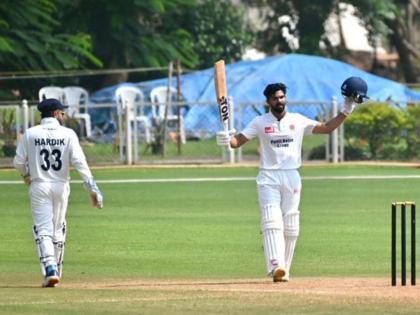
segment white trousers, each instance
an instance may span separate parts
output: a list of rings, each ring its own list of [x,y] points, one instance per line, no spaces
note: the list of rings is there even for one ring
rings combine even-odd
[[[33,222],[33,232],[37,247],[43,274],[46,266],[53,264],[57,265],[57,258],[55,254],[54,244],[65,242],[65,219],[70,191],[70,187],[68,182],[32,182],[30,186],[30,193]]]
[[[261,214],[261,225],[267,269],[269,273],[278,267],[284,268],[289,271],[299,230],[299,206],[302,186],[299,172],[296,170],[260,170],[256,180],[257,184]]]
[[[283,215],[283,216],[291,211],[298,211],[299,207],[302,186],[299,172],[296,170],[260,170],[256,180],[259,194],[259,202],[261,207],[271,204],[275,204],[279,206]]]

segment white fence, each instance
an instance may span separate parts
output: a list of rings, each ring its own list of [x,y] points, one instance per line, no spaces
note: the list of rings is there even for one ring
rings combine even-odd
[[[82,122],[68,119],[66,124],[78,133],[90,164],[119,164],[182,163],[238,163],[249,160],[257,161],[258,157],[258,147],[250,153],[245,147],[234,150],[217,147],[215,139],[215,130],[222,130],[222,124],[218,121],[210,120],[206,114],[197,118],[198,122],[191,128],[178,124],[162,129],[156,121],[151,120],[149,126],[150,137],[148,141],[145,136],[145,126],[133,121],[130,117],[129,107],[119,112],[115,103],[93,104],[81,105],[80,109],[94,117],[98,111],[109,111],[109,122],[93,124],[92,137],[87,140],[83,132]],[[12,126],[0,125],[0,146],[6,143],[16,143],[27,128],[36,125],[40,120],[40,116],[36,108],[37,103],[24,101],[8,105],[0,105],[0,119],[4,122],[6,113],[15,112]],[[310,106],[316,109],[317,119],[325,121],[337,115],[339,105],[335,98],[328,102],[318,102],[312,101],[290,102],[289,106],[293,112]],[[325,136],[325,152],[326,160],[333,163],[337,163],[344,160],[344,128],[341,127],[330,135]],[[258,115],[258,108],[262,108],[262,102],[236,103],[231,99],[231,112],[229,126],[239,131],[245,127],[244,115],[253,108]],[[187,111],[178,109],[198,107],[218,111],[217,103],[213,102],[196,102],[192,103],[174,102],[172,105],[185,121]],[[0,167],[8,167],[12,165],[12,157],[0,152]],[[181,127],[185,129],[185,141],[180,141]],[[144,107],[153,105],[145,102]],[[134,113],[138,112],[139,108],[134,108]],[[10,130],[3,130],[6,126]]]

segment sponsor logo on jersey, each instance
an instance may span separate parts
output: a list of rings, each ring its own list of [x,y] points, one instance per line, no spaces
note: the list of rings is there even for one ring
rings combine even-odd
[[[270,127],[265,127],[264,129],[265,133],[274,133],[274,131],[275,131],[273,126],[268,126]]]
[[[295,125],[293,124],[292,123],[289,127],[289,129],[293,131],[294,129],[295,131]]]
[[[285,138],[274,139],[270,141],[271,145],[275,147],[289,147],[289,144],[294,141],[293,138],[289,138],[283,137]]]
[[[35,146],[54,146],[65,145],[65,139],[55,139],[45,138],[47,139],[41,138],[35,138],[34,141]]]

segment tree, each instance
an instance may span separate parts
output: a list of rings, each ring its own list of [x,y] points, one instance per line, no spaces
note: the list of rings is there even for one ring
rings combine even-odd
[[[391,47],[395,49],[399,57],[402,73],[406,81],[411,83],[420,82],[420,0],[371,0],[367,1],[359,0],[351,0],[350,2],[358,8],[358,15],[364,23],[372,39],[379,34],[387,38]]]
[[[90,34],[93,44],[93,51],[103,62],[106,68],[154,67],[167,66],[169,62],[179,58],[186,67],[195,67],[199,61],[193,47],[192,38],[188,31],[180,26],[179,22],[188,8],[195,6],[195,0],[126,0],[114,1],[102,0],[90,1],[86,0],[76,1],[64,0],[61,5],[62,19],[67,22],[62,25],[63,29],[70,32],[78,30]],[[128,80],[127,76],[113,75],[106,78],[100,85],[109,85]]]
[[[279,0],[275,1],[263,0],[245,0],[246,3],[260,8],[261,19],[267,25],[258,34],[258,49],[270,54],[275,54],[281,52],[297,52],[317,55],[322,54],[320,47],[320,41],[324,40],[324,23],[334,7],[334,0],[328,0],[313,1],[307,0]]]
[[[330,46],[325,34],[324,23],[331,13],[339,13],[339,0],[331,0],[314,1],[310,0],[279,0],[275,1],[265,0],[242,0],[247,4],[258,7],[261,14],[262,21],[266,24],[264,29],[258,35],[258,48],[270,54],[282,52],[298,52],[319,55],[330,55],[336,58],[344,58],[346,54],[342,47],[334,48]],[[420,82],[420,0],[348,0],[344,2],[354,5],[356,9],[356,13],[363,23],[368,32],[371,45],[376,48],[378,38],[381,37],[386,40],[391,50],[395,49],[399,57],[401,71],[406,82]],[[320,42],[325,48],[321,49]]]
[[[57,29],[60,24],[57,15],[57,8],[54,0],[2,0],[0,4],[0,68],[4,71],[26,71],[72,69],[84,67],[101,67],[102,63],[91,51],[92,47],[89,35],[81,32],[58,32]],[[3,97],[11,99],[12,95],[10,89],[20,90],[20,97],[31,98],[33,93],[29,87],[35,83],[22,85],[21,81],[8,82],[3,84]]]
[[[247,48],[254,44],[256,34],[252,30],[246,19],[245,12],[245,7],[242,5],[234,4],[229,0],[222,0],[218,1],[216,6],[214,0],[203,0],[195,7],[187,13],[183,20],[183,24],[188,31],[192,34],[193,42],[193,47],[199,58],[198,68],[205,68],[213,66],[215,60],[224,59],[230,61],[241,60],[242,56]]]
[[[38,70],[75,69],[88,64],[99,67],[103,64],[91,52],[91,44],[89,36],[85,33],[78,32],[70,33],[60,33],[55,30],[59,24],[57,17],[57,8],[52,0],[40,0],[36,1],[28,0],[4,0],[0,2],[0,66],[3,71]]]
[[[169,62],[179,59],[185,68],[194,69],[212,65],[215,59],[239,60],[246,47],[253,42],[253,34],[245,22],[243,8],[239,5],[234,5],[228,0],[222,0],[217,6],[211,0],[121,0],[117,1],[101,0],[15,0],[5,0],[0,3],[0,63],[2,70],[19,71],[83,69],[102,67],[109,69],[122,68],[152,67],[157,68],[167,67]],[[144,80],[166,75],[166,71],[159,71],[129,75],[123,74],[89,77],[56,78],[33,81],[27,85],[33,85],[28,94],[33,95],[35,89],[42,85],[49,84],[63,85],[80,84],[91,90],[129,80]],[[13,83],[20,86],[22,81]]]

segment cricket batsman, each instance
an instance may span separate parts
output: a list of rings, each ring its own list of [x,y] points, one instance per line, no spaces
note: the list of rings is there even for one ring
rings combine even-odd
[[[341,89],[345,100],[343,108],[339,114],[327,122],[321,122],[309,119],[297,113],[288,113],[287,108],[286,85],[282,83],[268,84],[263,93],[270,111],[253,119],[240,133],[236,134],[234,130],[219,132],[216,137],[217,145],[238,148],[254,138],[259,137],[260,147],[260,170],[256,179],[261,213],[261,227],[263,238],[263,243],[267,272],[274,282],[289,282],[292,261],[299,232],[300,213],[299,208],[302,187],[300,175],[298,171],[301,165],[301,152],[303,136],[309,134],[328,134],[341,125],[354,109],[357,103],[362,103],[367,96],[367,83],[359,77],[351,77],[343,82]]]
[[[41,113],[41,124],[30,128],[25,133],[18,144],[14,161],[14,166],[20,173],[25,184],[29,186],[33,224],[33,235],[35,240],[44,279],[42,287],[54,287],[59,283],[62,276],[66,233],[66,212],[70,191],[69,178],[70,164],[75,167],[83,179],[85,188],[89,193],[94,207],[103,208],[103,196],[96,183],[87,164],[86,159],[78,140],[77,134],[73,130],[62,126],[66,107],[58,99],[46,99],[38,104],[38,109]]]

